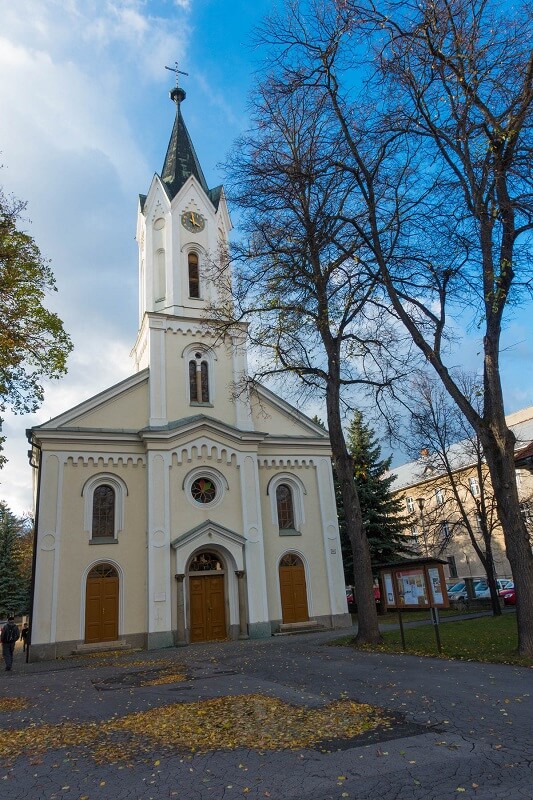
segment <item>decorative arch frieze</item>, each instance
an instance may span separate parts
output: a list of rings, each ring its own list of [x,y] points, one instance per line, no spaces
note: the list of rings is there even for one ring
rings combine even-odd
[[[273,469],[273,468],[278,469],[282,467],[295,467],[299,468],[304,467],[316,467],[318,460],[315,456],[272,456],[258,456],[258,464],[260,468]]]
[[[105,456],[98,454],[77,453],[69,455],[65,462],[75,467],[80,465],[84,467],[97,467],[101,468],[113,466],[114,467],[146,467],[146,455],[133,455],[105,454]]]
[[[199,459],[205,459],[219,463],[231,464],[236,463],[237,453],[235,450],[203,437],[194,441],[175,448],[171,451],[173,466],[189,463]]]

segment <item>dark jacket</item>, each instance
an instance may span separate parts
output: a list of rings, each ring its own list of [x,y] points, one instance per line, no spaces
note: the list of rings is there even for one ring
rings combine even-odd
[[[20,634],[18,626],[13,622],[8,621],[2,628],[0,635],[0,642],[3,644],[14,643],[20,638]]]

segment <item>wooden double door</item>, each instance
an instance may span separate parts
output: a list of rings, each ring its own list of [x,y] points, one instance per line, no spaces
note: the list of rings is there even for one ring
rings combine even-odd
[[[304,566],[299,556],[289,554],[282,559],[279,569],[279,573],[282,613],[282,620],[285,624],[309,621],[305,572]]]
[[[190,621],[190,642],[196,642],[226,639],[227,635],[225,607],[225,592],[224,575],[197,575],[189,574]]]
[[[86,590],[85,633],[85,643],[91,643],[118,640],[119,579],[115,568],[108,564],[101,564],[92,569],[87,579]]]

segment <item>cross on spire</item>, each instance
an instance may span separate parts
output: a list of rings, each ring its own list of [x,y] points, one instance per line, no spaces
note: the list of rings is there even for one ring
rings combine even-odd
[[[179,88],[179,75],[183,75],[188,76],[188,73],[183,71],[179,70],[178,66],[178,62],[176,61],[174,67],[165,66],[165,70],[166,69],[175,73],[176,81],[176,88]]]

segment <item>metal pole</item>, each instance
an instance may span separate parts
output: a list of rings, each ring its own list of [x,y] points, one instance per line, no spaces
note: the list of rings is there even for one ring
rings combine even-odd
[[[437,644],[438,652],[441,653],[442,649],[440,637],[438,608],[431,606],[430,610],[431,614],[432,623],[434,627]]]
[[[398,609],[398,613],[400,630],[401,636],[402,648],[405,652],[406,648],[405,637],[403,624],[402,613],[400,609]]]

